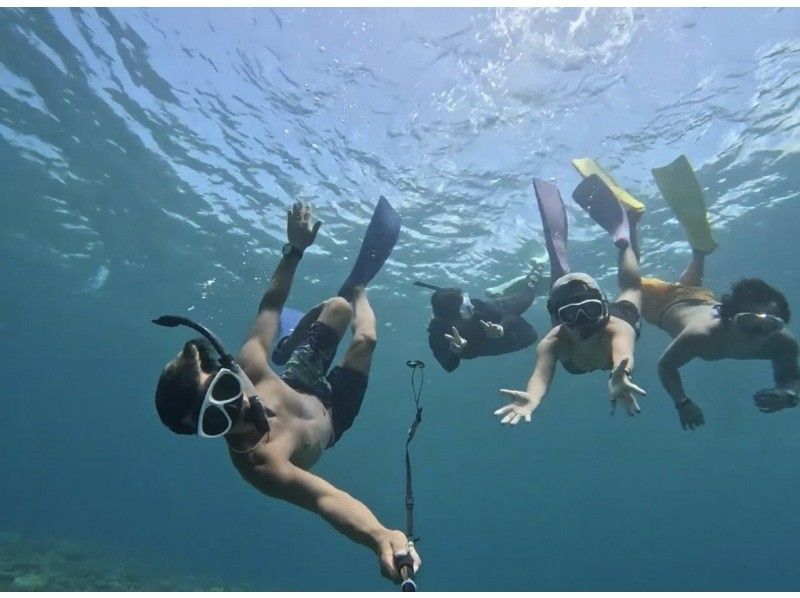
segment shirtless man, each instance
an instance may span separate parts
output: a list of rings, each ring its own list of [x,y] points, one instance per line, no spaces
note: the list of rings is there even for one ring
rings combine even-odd
[[[685,393],[678,369],[695,358],[711,361],[723,359],[772,360],[775,387],[758,391],[754,397],[757,408],[766,414],[799,404],[797,392],[800,387],[800,369],[798,365],[798,343],[786,327],[790,317],[789,305],[781,293],[760,279],[743,279],[731,286],[731,292],[718,301],[710,291],[702,287],[705,257],[716,248],[708,218],[703,190],[686,155],[681,155],[670,164],[652,170],[657,186],[686,233],[693,255],[689,265],[677,283],[670,283],[654,278],[642,278],[642,315],[645,320],[667,332],[673,339],[659,360],[658,371],[662,383],[674,402],[683,429],[694,429],[704,424],[703,412]]]
[[[697,358],[708,361],[731,359],[772,361],[775,387],[758,391],[754,397],[757,408],[766,414],[799,404],[800,370],[798,366],[798,343],[786,326],[790,318],[788,303],[781,293],[760,279],[743,279],[731,286],[731,292],[717,301],[711,292],[701,287],[705,254],[695,249],[691,263],[676,284],[652,278],[642,278],[643,318],[668,333],[673,339],[659,360],[658,371],[662,384],[674,401],[683,429],[694,429],[705,424],[701,408],[685,394],[678,368]]]
[[[288,213],[287,230],[288,242],[259,306],[258,316],[235,361],[212,333],[195,323],[180,317],[164,316],[154,322],[166,326],[187,325],[201,332],[205,338],[191,339],[161,373],[156,392],[156,407],[162,422],[177,434],[195,434],[209,438],[224,436],[231,461],[243,478],[263,493],[317,513],[345,536],[373,550],[379,559],[381,574],[395,583],[401,582],[401,566],[417,570],[422,562],[402,531],[386,529],[363,503],[307,470],[331,447],[352,424],[363,400],[376,339],[376,321],[363,287],[356,287],[351,303],[339,296],[325,301],[318,318],[311,326],[305,339],[294,350],[281,377],[271,370],[267,361],[283,307],[303,251],[313,243],[321,223],[315,220],[308,206],[296,203]],[[338,344],[351,321],[353,338],[340,367],[334,367],[326,377]]]

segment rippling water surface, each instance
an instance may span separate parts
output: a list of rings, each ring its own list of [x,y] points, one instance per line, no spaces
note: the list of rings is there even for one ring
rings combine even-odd
[[[707,428],[683,434],[653,367],[668,337],[648,327],[638,348],[639,379],[649,392],[639,419],[608,418],[603,374],[577,377],[560,374],[534,422],[509,431],[494,421],[498,387],[521,387],[530,371],[533,351],[469,362],[451,376],[438,369],[427,349],[428,296],[409,284],[416,279],[479,290],[520,273],[542,231],[531,187],[532,177],[554,178],[567,198],[579,179],[568,160],[593,156],[649,208],[641,226],[644,273],[675,278],[690,254],[682,232],[656,189],[650,170],[686,153],[697,171],[721,248],[708,259],[708,286],[721,293],[738,277],[761,275],[796,303],[800,162],[800,14],[795,10],[465,9],[1,10],[0,19],[0,174],[4,218],[0,219],[0,328],[7,342],[1,367],[4,415],[0,420],[0,527],[33,536],[76,539],[178,571],[200,572],[263,589],[383,589],[372,554],[336,535],[314,516],[263,498],[236,478],[219,443],[172,437],[156,420],[151,397],[160,367],[184,339],[148,324],[154,314],[189,311],[234,344],[242,338],[284,242],[285,209],[295,199],[311,200],[324,225],[299,272],[290,302],[302,308],[333,292],[346,273],[378,195],[385,194],[404,218],[400,242],[371,290],[382,336],[367,401],[355,427],[315,470],[369,504],[387,525],[403,525],[402,442],[412,412],[405,358],[429,360],[425,420],[416,445],[419,543],[425,563],[420,585],[430,589],[664,589],[797,589],[800,577],[790,555],[798,552],[796,412],[762,416],[751,404],[752,391],[769,385],[771,373],[764,363],[691,364],[684,377],[706,412]],[[572,265],[599,274],[607,290],[614,289],[614,247],[569,201]],[[541,334],[548,328],[542,300],[528,314]]]

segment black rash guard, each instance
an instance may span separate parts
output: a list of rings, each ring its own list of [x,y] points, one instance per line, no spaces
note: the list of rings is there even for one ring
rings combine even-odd
[[[470,359],[482,356],[497,355],[518,351],[531,345],[537,341],[538,336],[535,330],[521,315],[533,302],[534,292],[516,295],[511,298],[485,301],[477,299],[472,300],[474,311],[472,317],[468,320],[459,319],[454,321],[443,320],[436,317],[432,318],[428,326],[429,344],[436,359],[446,371],[451,372],[457,368],[461,359]],[[467,340],[467,345],[459,356],[451,351],[450,342],[443,334],[452,335],[452,326],[455,326],[463,338]],[[488,338],[481,325],[480,320],[500,324],[504,330],[503,336],[498,338]]]

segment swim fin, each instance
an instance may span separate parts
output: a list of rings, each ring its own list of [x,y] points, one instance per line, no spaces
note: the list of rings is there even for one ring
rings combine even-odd
[[[275,343],[271,358],[274,363],[281,366],[287,362],[291,355],[291,353],[285,350],[285,343],[300,321],[303,316],[303,313],[292,308],[284,307],[281,312],[279,318],[279,325],[275,335],[279,340]]]
[[[573,199],[602,227],[612,236],[615,245],[619,247],[627,247],[630,243],[630,229],[627,216],[616,196],[604,181],[596,174],[592,174],[583,179],[573,192]]]
[[[568,224],[564,205],[558,188],[553,184],[541,179],[535,178],[533,184],[542,221],[544,232],[546,249],[550,259],[551,275],[551,281],[555,281],[569,271],[567,252]]]
[[[485,289],[485,293],[488,298],[495,299],[501,299],[529,292],[529,288],[541,289],[545,286],[538,283],[550,275],[544,275],[545,266],[543,262],[535,265],[529,273],[524,275],[519,276],[498,285]],[[546,290],[543,294],[547,294]]]
[[[527,263],[522,267],[530,269],[528,273],[517,276],[505,282],[486,289],[485,290],[486,296],[490,298],[498,298],[523,292],[532,276],[537,282],[547,277],[542,275],[548,260],[548,254],[545,248],[535,239],[528,239],[522,246],[519,251],[527,259]]]
[[[375,209],[373,215],[362,242],[360,251],[351,272],[337,293],[346,299],[351,300],[354,286],[368,284],[381,268],[391,253],[398,239],[401,223],[400,217],[385,197],[381,196]]]
[[[624,205],[626,210],[631,210],[641,213],[645,211],[645,205],[634,197],[617,183],[612,176],[603,169],[595,160],[588,158],[572,159],[572,164],[583,177],[588,177],[594,174],[598,175],[616,197],[618,201]]]
[[[303,313],[292,308],[284,307],[281,312],[279,318],[279,324],[278,333],[279,337],[289,336],[293,332],[303,315]]]
[[[700,185],[692,168],[685,155],[681,155],[675,160],[666,166],[652,169],[653,177],[667,204],[671,207],[677,218],[686,231],[690,243],[693,249],[706,253],[710,253],[718,246],[713,238]]]

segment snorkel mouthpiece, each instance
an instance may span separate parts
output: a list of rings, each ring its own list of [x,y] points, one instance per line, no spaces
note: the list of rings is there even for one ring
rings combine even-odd
[[[259,396],[254,396],[249,398],[249,415],[252,422],[260,434],[263,434],[269,431],[270,427],[268,422],[267,415],[268,410],[260,401]],[[270,411],[269,411],[270,415],[275,415]]]

